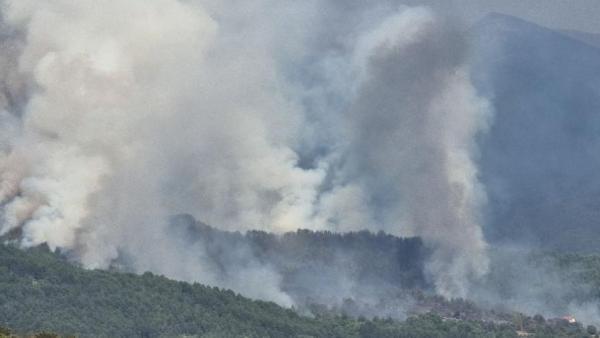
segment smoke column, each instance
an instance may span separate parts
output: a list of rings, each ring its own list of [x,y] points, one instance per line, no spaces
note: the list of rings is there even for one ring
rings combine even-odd
[[[485,243],[479,222],[478,210],[485,201],[485,194],[477,179],[477,171],[473,158],[476,153],[475,136],[486,129],[488,117],[485,101],[478,98],[470,82],[466,62],[466,42],[461,32],[449,23],[436,17],[427,9],[410,9],[390,17],[359,39],[354,56],[357,72],[357,85],[355,97],[346,116],[348,147],[343,174],[365,194],[388,231],[401,226],[400,232],[421,236],[434,253],[427,267],[438,292],[449,297],[463,297],[467,295],[470,280],[479,278],[486,273],[488,263]]]
[[[2,219],[0,234],[20,232],[22,246],[46,245],[66,251],[86,266],[103,268],[124,255],[138,271],[151,270],[171,277],[230,287],[250,296],[290,305],[291,299],[279,289],[279,276],[242,249],[231,248],[232,267],[226,274],[207,263],[203,247],[189,246],[170,235],[168,217],[186,212],[215,227],[234,230],[261,229],[278,232],[300,228],[351,230],[365,227],[421,236],[434,253],[427,269],[439,292],[448,296],[466,296],[470,280],[486,273],[487,260],[477,212],[486,197],[476,178],[474,136],[485,129],[485,106],[471,88],[465,58],[466,46],[461,33],[423,8],[403,8],[384,20],[380,11],[369,12],[360,29],[329,47],[319,39],[323,23],[330,22],[315,3],[274,5],[264,0],[253,5],[169,0],[60,0],[54,1],[8,0],[3,8],[5,26],[12,34],[3,40],[2,74],[7,73],[0,124],[0,201]],[[302,72],[313,66],[324,71],[322,78],[312,79]],[[316,150],[315,140],[329,140],[331,146]]]

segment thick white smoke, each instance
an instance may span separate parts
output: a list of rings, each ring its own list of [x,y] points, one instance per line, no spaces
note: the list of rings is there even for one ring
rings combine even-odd
[[[465,296],[469,280],[484,274],[487,262],[476,210],[483,199],[473,162],[473,138],[484,126],[484,107],[469,83],[460,33],[449,29],[427,10],[405,8],[374,28],[370,18],[365,23],[367,33],[347,35],[333,51],[318,42],[319,24],[311,29],[309,23],[325,20],[316,3],[278,5],[265,1],[255,6],[207,1],[203,4],[173,0],[58,0],[54,1],[7,0],[3,20],[16,33],[15,48],[3,50],[3,74],[12,72],[4,91],[21,93],[26,104],[5,101],[0,118],[0,202],[3,219],[0,235],[20,230],[23,246],[44,244],[70,252],[88,267],[106,267],[120,255],[127,256],[138,271],[151,270],[176,278],[216,284],[289,306],[291,299],[278,289],[279,277],[268,267],[247,259],[246,251],[232,255],[243,261],[235,275],[222,276],[204,263],[202,248],[189,247],[169,235],[168,216],[186,212],[214,226],[227,229],[294,230],[298,228],[349,230],[368,228],[421,235],[434,252],[429,269],[439,291],[448,296]],[[315,80],[300,72],[311,65],[324,70],[323,78]],[[315,140],[331,141],[325,150],[315,151]],[[312,157],[312,165],[300,165],[304,157]],[[269,31],[270,24],[290,30]]]
[[[35,1],[9,1],[5,12],[8,23],[24,31],[26,43],[18,60],[19,73],[30,82],[33,89],[21,120],[22,129],[2,158],[2,199],[4,214],[2,234],[20,226],[24,245],[46,244],[73,251],[87,267],[105,267],[122,252],[132,256],[137,269],[158,271],[177,278],[214,282],[208,271],[197,271],[202,264],[200,254],[182,252],[167,235],[167,216],[181,208],[219,225],[245,224],[250,227],[283,226],[296,215],[295,204],[301,204],[305,185],[310,187],[313,174],[300,172],[294,168],[294,154],[284,144],[291,137],[284,124],[290,109],[283,98],[269,92],[277,86],[263,60],[237,56],[217,44],[218,26],[200,7],[171,0],[134,1],[55,1],[41,4]],[[284,296],[277,295],[277,287],[273,286],[271,299],[290,304]],[[267,280],[257,290],[271,290]],[[171,176],[184,184],[171,184]],[[178,200],[195,200],[183,206]],[[228,285],[243,290],[245,284]],[[256,272],[248,274],[240,273],[247,280]],[[186,255],[199,256],[184,262]],[[271,278],[265,271],[263,279]]]
[[[110,1],[100,4],[94,1],[60,1],[44,3],[33,1],[14,1],[7,4],[5,18],[8,23],[24,31],[26,43],[18,60],[19,73],[31,83],[31,93],[21,120],[22,128],[10,151],[3,159],[4,190],[2,195],[7,221],[3,224],[2,233],[21,226],[25,245],[34,245],[46,242],[51,247],[74,248],[81,231],[97,232],[93,228],[119,228],[126,219],[119,220],[117,205],[120,191],[111,191],[110,186],[127,175],[136,176],[148,175],[148,184],[142,185],[148,191],[156,179],[161,176],[161,168],[151,168],[152,136],[156,131],[156,124],[176,113],[186,87],[192,85],[186,74],[187,65],[202,62],[203,55],[216,30],[216,24],[200,10],[173,1]],[[82,252],[82,259],[91,265],[104,266],[114,253],[115,247],[102,254]],[[105,200],[112,200],[115,210],[97,210]],[[132,189],[127,196],[128,201],[145,198]],[[97,244],[85,243],[92,251],[94,245],[108,246],[98,237]],[[119,190],[131,188],[137,182],[133,179],[128,186]],[[127,205],[121,204],[120,208],[128,209]]]

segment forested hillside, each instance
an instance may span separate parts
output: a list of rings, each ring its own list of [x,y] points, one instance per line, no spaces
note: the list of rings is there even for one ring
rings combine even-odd
[[[187,247],[196,248],[190,254],[202,254],[211,271],[218,271],[223,278],[235,274],[234,270],[247,268],[250,262],[270,267],[281,278],[280,287],[301,310],[313,311],[324,308],[334,309],[355,316],[405,318],[411,315],[434,311],[448,315],[457,311],[470,314],[469,319],[500,319],[489,313],[469,310],[467,306],[455,302],[445,303],[440,299],[434,299],[434,290],[425,274],[425,262],[431,253],[419,238],[401,238],[381,232],[373,233],[366,231],[345,233],[321,232],[303,230],[277,235],[261,231],[250,231],[245,234],[218,230],[195,220],[189,216],[181,215],[172,220],[172,235],[180,237]],[[490,272],[472,287],[473,300],[502,307],[508,311],[516,310],[558,317],[573,313],[588,320],[596,320],[593,314],[600,311],[597,305],[599,299],[600,263],[597,256],[569,255],[493,246],[490,251]]]
[[[96,336],[117,337],[123,336],[152,337],[190,333],[213,334],[219,336],[235,336],[243,333],[258,336],[289,336],[296,332],[314,334],[318,328],[315,322],[299,316],[293,310],[285,310],[272,303],[248,300],[232,292],[195,284],[171,281],[148,273],[141,276],[132,274],[102,271],[90,271],[77,268],[43,249],[37,249],[24,252],[15,248],[2,246],[0,250],[0,316],[0,320],[20,332],[26,333],[41,329],[84,336]]]
[[[373,233],[367,231],[343,233],[335,233],[327,231],[317,232],[302,229],[279,235],[262,231],[250,231],[245,233],[221,231],[202,223],[187,215],[181,215],[172,219],[171,236],[179,237],[186,247],[195,248],[189,254],[202,255],[204,263],[225,280],[238,270],[251,268],[255,265],[270,267],[281,279],[280,288],[300,306],[316,303],[331,305],[338,305],[348,298],[359,299],[366,303],[353,311],[354,315],[405,317],[402,304],[397,304],[384,307],[376,304],[381,300],[397,299],[395,295],[405,290],[417,288],[423,290],[430,289],[423,272],[424,261],[428,253],[420,238],[401,238],[381,232]]]
[[[292,309],[285,309],[273,303],[251,300],[227,290],[169,280],[149,273],[138,275],[114,271],[84,270],[69,263],[58,254],[49,252],[46,248],[36,248],[25,251],[9,246],[0,246],[0,324],[22,335],[45,331],[84,337],[172,337],[183,336],[206,337],[456,337],[515,337],[517,329],[521,328],[533,332],[540,332],[540,337],[580,337],[588,330],[580,324],[571,324],[558,320],[553,321],[513,314],[497,315],[505,320],[472,320],[466,311],[447,314],[448,308],[479,310],[474,305],[461,301],[446,302],[442,299],[421,295],[429,302],[437,303],[439,314],[416,315],[405,321],[386,319],[368,319],[350,316],[334,311],[315,312],[317,316],[305,316]],[[596,272],[600,271],[598,260],[589,260]],[[564,262],[575,260],[576,256],[569,256]]]

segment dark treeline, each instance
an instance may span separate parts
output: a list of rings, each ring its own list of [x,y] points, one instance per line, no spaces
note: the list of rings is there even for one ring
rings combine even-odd
[[[245,233],[221,231],[197,221],[190,216],[182,215],[173,218],[172,222],[174,235],[185,241],[188,247],[201,248],[213,269],[219,271],[225,278],[230,271],[256,263],[271,267],[282,278],[281,289],[293,298],[298,306],[308,306],[316,303],[340,306],[350,299],[355,301],[354,306],[348,309],[352,315],[405,317],[406,291],[416,289],[428,291],[430,287],[424,275],[424,262],[428,253],[420,238],[401,238],[380,232],[376,233],[364,231],[339,234],[327,231],[300,230],[279,235],[262,231],[250,231]],[[388,303],[391,298],[396,303]]]

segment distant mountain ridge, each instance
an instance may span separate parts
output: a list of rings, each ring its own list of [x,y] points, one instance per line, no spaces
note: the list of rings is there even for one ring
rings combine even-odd
[[[472,48],[471,54],[473,80],[480,93],[490,100],[494,116],[489,132],[480,138],[480,175],[489,195],[485,234],[493,242],[514,242],[551,249],[598,251],[600,207],[600,49],[563,33],[542,27],[518,18],[499,14],[491,14],[471,28]]]
[[[584,32],[573,30],[560,30],[561,33],[572,38],[576,39],[580,41],[588,44],[592,46],[600,48],[600,33],[592,33]]]

